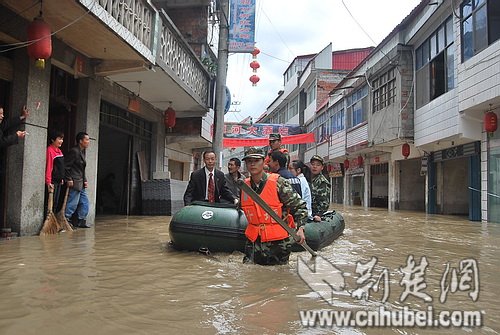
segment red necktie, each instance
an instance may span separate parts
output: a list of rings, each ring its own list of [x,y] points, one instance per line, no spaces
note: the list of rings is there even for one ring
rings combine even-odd
[[[210,203],[214,203],[215,201],[215,186],[213,177],[213,173],[209,173],[208,192],[208,200]]]

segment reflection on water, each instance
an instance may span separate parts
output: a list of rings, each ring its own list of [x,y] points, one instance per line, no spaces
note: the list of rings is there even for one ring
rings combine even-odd
[[[386,268],[389,275],[389,296],[385,305],[389,310],[404,306],[426,311],[427,302],[411,296],[400,302],[404,288],[400,284],[408,256],[413,255],[418,266],[423,255],[429,264],[425,272],[426,293],[433,298],[432,304],[436,310],[484,310],[485,327],[471,331],[475,333],[497,334],[500,328],[498,300],[500,289],[500,225],[473,223],[458,217],[434,216],[410,212],[387,213],[383,210],[366,210],[351,207],[340,209],[346,219],[346,229],[343,236],[319,254],[343,272],[347,290],[333,294],[329,304],[310,289],[297,273],[298,256],[309,258],[306,252],[293,254],[288,266],[265,267],[241,263],[242,253],[206,255],[196,253],[178,252],[168,248],[168,217],[98,217],[96,229],[84,230],[47,237],[30,237],[0,242],[0,282],[2,302],[0,306],[0,334],[295,334],[434,334],[438,329],[403,328],[305,328],[300,324],[299,310],[373,310],[382,305],[383,291],[371,292],[368,301],[355,299],[349,294],[358,287],[360,276],[356,271],[356,262],[368,262],[373,256],[378,258],[372,273],[377,279]],[[478,302],[473,302],[466,292],[449,292],[447,302],[440,304],[441,281],[447,263],[456,269],[462,259],[477,259],[481,290]],[[438,333],[472,333],[465,329],[455,328],[441,328]]]

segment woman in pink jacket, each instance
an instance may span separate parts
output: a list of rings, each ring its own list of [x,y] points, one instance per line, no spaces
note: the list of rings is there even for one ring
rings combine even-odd
[[[47,148],[46,157],[46,166],[45,183],[49,191],[53,191],[53,198],[54,202],[53,211],[55,214],[59,208],[59,200],[62,186],[64,182],[64,175],[65,171],[64,164],[64,157],[61,148],[64,138],[64,134],[58,130],[49,132],[49,140],[50,144]]]

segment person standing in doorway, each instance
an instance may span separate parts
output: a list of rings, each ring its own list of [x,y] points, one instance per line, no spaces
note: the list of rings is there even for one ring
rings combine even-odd
[[[66,219],[70,222],[72,216],[76,213],[78,221],[77,226],[81,228],[90,228],[91,226],[86,223],[86,219],[89,209],[89,202],[86,190],[88,186],[88,184],[85,173],[86,163],[86,150],[88,147],[90,142],[89,135],[84,132],[79,132],[76,136],[77,145],[75,147],[71,148],[65,160],[65,176],[67,185],[70,189],[65,214]]]
[[[214,150],[208,150],[203,153],[203,159],[206,166],[194,172],[191,175],[187,188],[184,194],[184,205],[189,205],[194,201],[206,201],[212,203],[219,202],[223,199],[231,203],[237,204],[238,200],[229,189],[226,184],[226,180],[223,172],[219,170],[215,169],[216,161],[216,156]]]
[[[240,172],[241,163],[240,159],[236,158],[231,158],[228,163],[228,172],[229,173],[225,174],[226,183],[228,187],[235,197],[239,198],[240,194],[240,189],[238,184],[238,180],[243,180],[242,175]]]
[[[64,184],[65,170],[64,156],[61,150],[61,146],[63,143],[64,135],[61,131],[53,130],[49,132],[49,145],[46,152],[46,166],[45,183],[49,192],[53,192],[53,206],[52,210],[55,214],[59,209],[59,202],[62,185]]]
[[[311,185],[312,205],[312,214],[315,221],[319,222],[324,212],[328,211],[329,206],[330,202],[330,188],[331,188],[329,180],[322,173],[324,165],[323,158],[318,155],[313,155],[310,160],[312,179]]]
[[[19,139],[23,139],[26,135],[26,131],[18,130],[14,133],[9,134],[9,132],[23,124],[29,115],[29,111],[25,105],[22,109],[20,117],[7,120],[4,121],[4,110],[2,106],[0,106],[0,147],[3,148],[18,143]]]

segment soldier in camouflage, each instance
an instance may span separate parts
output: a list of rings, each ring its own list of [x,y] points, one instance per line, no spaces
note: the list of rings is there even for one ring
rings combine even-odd
[[[310,160],[312,179],[311,184],[312,206],[312,213],[314,221],[321,221],[321,217],[324,212],[328,211],[330,203],[330,190],[331,186],[329,180],[324,176],[322,172],[324,165],[323,158],[318,155],[313,155]]]
[[[287,158],[287,162],[285,166],[288,166],[290,159],[288,150],[286,148],[282,148],[282,142],[281,144],[282,139],[281,134],[277,133],[271,133],[269,136],[269,146],[270,148],[265,158],[264,163],[264,167],[266,171],[270,171],[270,157],[273,152],[278,151],[282,152],[286,157]]]
[[[245,255],[244,262],[251,262],[262,265],[272,265],[287,264],[292,246],[295,242],[291,236],[285,238],[280,240],[274,240],[265,242],[261,241],[260,235],[253,242],[248,238],[245,248]],[[305,242],[305,237],[303,227],[307,221],[308,214],[305,201],[301,199],[300,195],[295,191],[287,180],[280,176],[276,176],[277,178],[276,184],[279,201],[283,206],[283,217],[289,213],[293,216],[297,230],[297,234],[301,239],[300,243]],[[245,156],[243,159],[251,176],[246,180],[257,194],[261,194],[269,178],[273,179],[272,174],[264,173],[264,152],[260,149],[254,148],[250,148],[245,152]],[[250,205],[258,206],[243,192],[241,194],[241,202],[242,208],[251,201]]]

